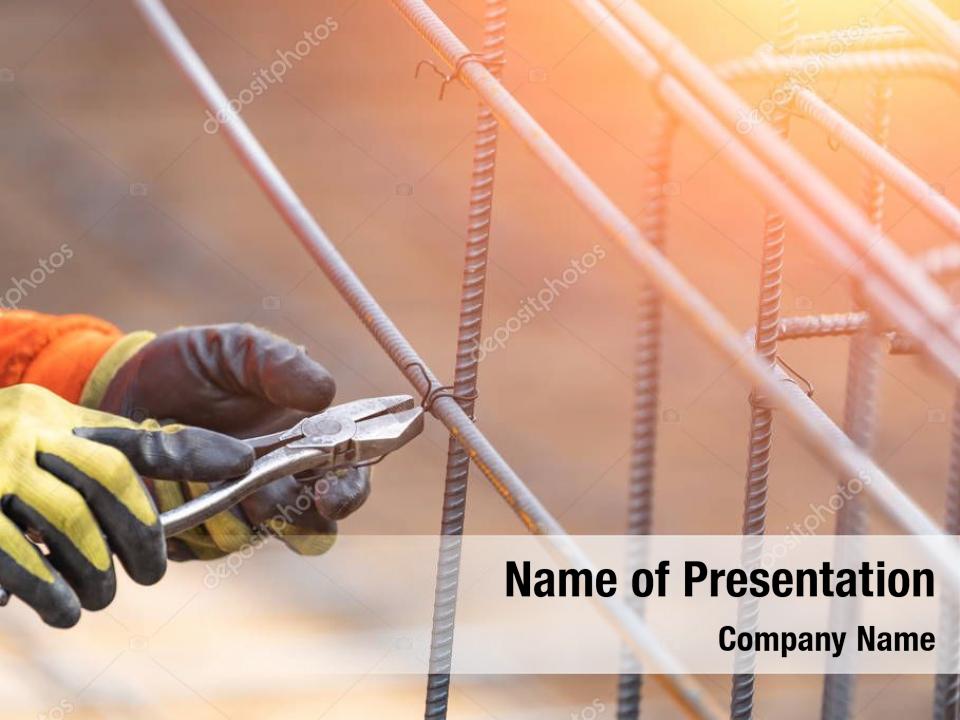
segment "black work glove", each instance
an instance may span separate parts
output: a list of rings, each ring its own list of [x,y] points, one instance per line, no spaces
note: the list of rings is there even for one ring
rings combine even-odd
[[[153,337],[120,364],[107,383],[97,406],[102,410],[130,418],[155,417],[206,428],[242,439],[290,427],[298,420],[327,408],[335,396],[335,383],[324,367],[307,356],[303,348],[248,323],[182,328]],[[167,543],[171,559],[219,557],[249,544],[255,533],[268,529],[298,553],[314,555],[329,550],[337,533],[336,521],[357,510],[370,493],[368,468],[326,473],[322,471],[280,479],[249,497],[231,512],[225,512]],[[204,483],[179,484],[151,480],[150,487],[161,510],[168,510],[209,489]]]

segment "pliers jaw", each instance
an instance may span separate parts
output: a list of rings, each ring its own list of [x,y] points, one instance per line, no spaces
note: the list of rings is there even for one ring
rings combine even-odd
[[[315,449],[329,451],[335,464],[362,464],[376,460],[403,445],[423,430],[423,410],[415,404],[413,397],[408,395],[397,395],[353,401],[304,419],[293,430],[286,447],[293,449]]]

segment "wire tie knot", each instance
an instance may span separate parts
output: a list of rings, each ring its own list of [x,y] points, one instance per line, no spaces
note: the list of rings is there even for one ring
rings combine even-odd
[[[415,367],[419,369],[421,374],[425,380],[428,388],[421,401],[421,406],[425,412],[431,412],[436,401],[443,397],[454,399],[464,410],[468,404],[476,401],[479,396],[479,392],[475,389],[467,393],[455,393],[455,385],[438,385],[434,383],[423,364],[417,360],[404,365],[404,369]],[[471,420],[475,420],[474,414],[469,414]]]
[[[457,59],[452,72],[448,74],[439,69],[432,60],[425,59],[418,62],[415,69],[414,78],[418,78],[422,66],[428,66],[437,75],[441,78],[438,100],[443,101],[447,85],[458,79],[463,84],[462,74],[463,68],[470,62],[479,62],[488,69],[494,65],[505,65],[505,59],[484,58],[481,54],[473,52],[466,52]]]

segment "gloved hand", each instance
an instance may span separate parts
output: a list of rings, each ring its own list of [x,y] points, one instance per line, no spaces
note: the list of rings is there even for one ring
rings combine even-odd
[[[113,370],[89,383],[84,403],[96,401],[98,408],[130,418],[149,416],[190,424],[245,438],[287,428],[300,419],[328,408],[335,394],[335,382],[323,366],[308,357],[302,348],[255,326],[241,324],[181,328],[155,337],[144,333],[128,336],[126,351],[121,343],[118,352],[122,359]],[[356,510],[369,495],[369,470],[365,468],[280,479],[243,501],[233,512],[220,514],[194,530],[176,537],[168,544],[171,559],[212,558],[241,549],[264,526],[298,553],[314,555],[328,551],[336,537],[336,521]],[[207,485],[153,482],[151,488],[162,510],[169,509],[207,490]],[[109,368],[112,360],[108,356],[101,365]]]
[[[117,554],[132,579],[141,584],[153,584],[163,576],[166,566],[165,546],[157,512],[138,474],[160,478],[216,481],[244,474],[253,462],[253,452],[244,442],[206,430],[173,425],[162,427],[153,420],[138,423],[74,405],[43,388],[23,383],[0,390],[0,585],[33,607],[48,624],[58,627],[72,627],[79,619],[81,607],[97,611],[112,602],[117,584],[110,551]],[[42,541],[50,552],[45,557],[26,535]]]

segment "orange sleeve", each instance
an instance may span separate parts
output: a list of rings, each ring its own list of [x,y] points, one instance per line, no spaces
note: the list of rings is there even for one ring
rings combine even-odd
[[[85,383],[100,359],[123,334],[114,325],[91,316],[79,315],[52,316],[28,311],[0,312],[0,388],[20,383],[31,383],[45,387],[71,402],[79,402]]]

